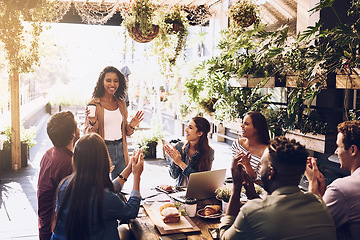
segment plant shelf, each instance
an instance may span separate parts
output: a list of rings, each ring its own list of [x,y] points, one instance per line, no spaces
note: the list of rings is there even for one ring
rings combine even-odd
[[[345,89],[360,89],[360,70],[359,68],[355,68],[353,69],[344,69],[338,70],[336,77],[336,88]]]
[[[306,149],[318,152],[327,154],[328,153],[333,153],[336,149],[336,134],[316,134],[316,135],[308,133],[306,134],[302,133],[298,130],[294,130],[286,133],[285,136],[290,139],[294,139],[299,142],[303,145],[305,145]]]
[[[299,87],[297,83],[299,80],[299,75],[293,74],[295,75],[287,75],[286,78],[286,87],[292,87],[294,88]],[[302,82],[302,87],[307,87],[309,83],[309,81],[307,80],[301,80]],[[326,88],[326,82],[323,83],[323,88]],[[316,82],[312,82],[313,85]]]
[[[269,77],[254,77],[250,75],[249,76],[243,77],[234,77],[230,78],[229,82],[232,87],[246,87],[253,88],[259,85],[260,83],[260,87],[265,88],[279,87],[283,87],[285,86],[283,82],[278,78],[273,76]]]

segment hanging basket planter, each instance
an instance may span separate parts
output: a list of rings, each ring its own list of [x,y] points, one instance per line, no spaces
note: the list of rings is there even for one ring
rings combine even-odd
[[[255,23],[255,22],[257,18],[253,15],[249,18],[245,19],[245,20],[240,18],[238,21],[235,17],[234,19],[237,23],[240,26],[245,28],[250,26]]]
[[[131,38],[135,41],[141,43],[146,43],[152,41],[158,35],[159,31],[159,26],[155,25],[153,25],[153,30],[147,33],[148,34],[143,34],[140,29],[140,25],[139,24],[135,24],[135,26],[130,28],[128,28],[128,32]]]
[[[255,23],[258,19],[258,16],[259,6],[252,1],[254,0],[242,0],[231,5],[228,11],[231,26],[237,28],[235,27],[240,27],[245,28],[250,26]]]
[[[170,34],[172,33],[176,34],[177,33],[182,29],[184,28],[182,24],[181,23],[173,22],[173,24],[172,22],[173,26],[169,31],[168,33]]]

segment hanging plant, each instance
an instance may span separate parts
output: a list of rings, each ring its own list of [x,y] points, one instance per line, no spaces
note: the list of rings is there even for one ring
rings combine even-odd
[[[43,21],[48,20],[53,18],[54,13],[48,10],[52,8],[52,3],[44,0],[28,1],[21,3],[17,0],[10,0],[5,2],[0,1],[0,41],[4,43],[4,48],[6,55],[5,55],[8,62],[5,64],[10,72],[27,73],[31,71],[33,65],[38,63],[39,59],[38,45],[39,37],[43,29]]]
[[[130,36],[136,41],[142,43],[150,42],[152,40],[156,37],[159,31],[159,27],[155,23],[153,18],[154,14],[154,6],[150,0],[135,0],[130,7],[130,11],[124,11],[122,14],[123,19],[122,25],[126,27],[128,31]]]
[[[186,12],[182,8],[182,7],[178,5],[172,8],[166,8],[158,9],[156,16],[159,20],[158,20],[160,28],[160,39],[159,44],[164,47],[171,48],[174,46],[171,43],[171,38],[175,35],[177,39],[176,44],[173,53],[165,57],[168,62],[172,65],[174,65],[178,56],[179,56],[181,52],[184,48],[186,42],[186,38],[188,35],[188,21]]]
[[[231,26],[237,28],[237,27],[241,27],[243,28],[248,27],[255,23],[259,21],[258,12],[259,12],[258,5],[257,5],[251,0],[241,0],[230,6],[228,12]]]

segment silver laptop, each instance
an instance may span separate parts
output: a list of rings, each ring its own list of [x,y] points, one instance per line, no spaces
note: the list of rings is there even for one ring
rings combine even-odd
[[[225,179],[226,169],[219,169],[221,170],[216,170],[194,173],[190,174],[188,185],[186,191],[177,192],[169,194],[170,197],[176,200],[184,203],[186,198],[196,198],[197,200],[201,200],[215,197],[215,190],[220,187],[222,187]]]

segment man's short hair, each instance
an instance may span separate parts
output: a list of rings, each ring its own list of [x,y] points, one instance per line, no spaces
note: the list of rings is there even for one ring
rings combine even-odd
[[[347,150],[353,145],[357,146],[358,149],[360,149],[360,121],[358,120],[355,120],[351,121],[346,121],[339,124],[338,124],[337,128],[338,132],[343,134],[344,138],[343,137],[343,142],[345,150]]]
[[[73,134],[76,133],[77,125],[73,113],[70,111],[63,111],[65,112],[60,112],[53,115],[47,124],[47,133],[50,139],[55,147],[64,147],[68,145],[70,143],[74,136]]]
[[[278,170],[280,174],[299,174],[299,177],[305,171],[308,154],[306,148],[294,139],[289,139],[283,136],[275,137],[275,138],[271,140],[268,148],[271,159],[272,165]]]

